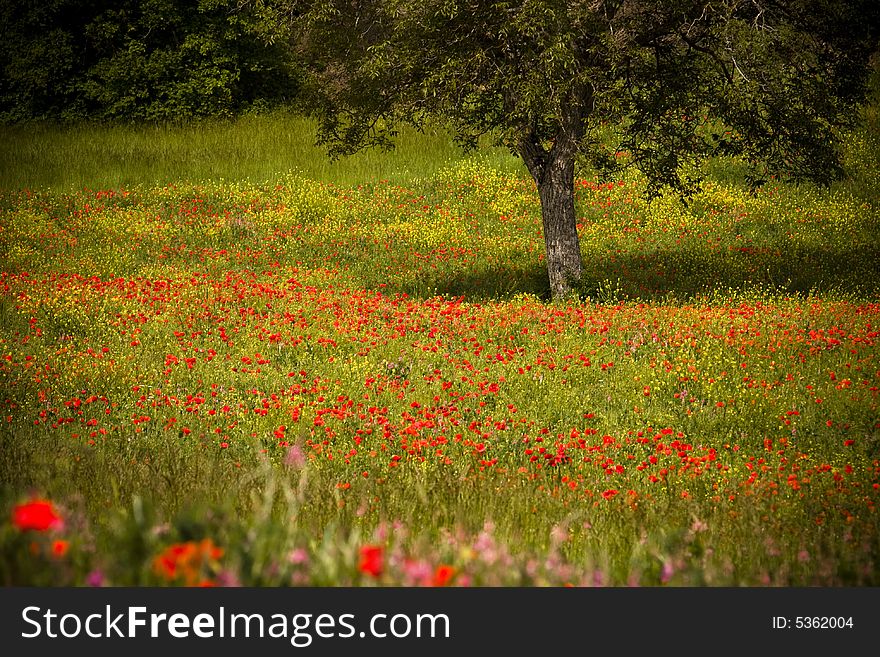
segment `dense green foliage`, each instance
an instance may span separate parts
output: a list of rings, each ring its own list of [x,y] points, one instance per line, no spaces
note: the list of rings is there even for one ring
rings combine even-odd
[[[1,0],[0,15],[0,119],[8,122],[35,119],[72,119],[177,120],[195,117],[228,115],[251,107],[263,107],[294,97],[298,86],[298,70],[282,41],[272,41],[271,26],[278,23],[268,5],[227,0],[25,0]]]

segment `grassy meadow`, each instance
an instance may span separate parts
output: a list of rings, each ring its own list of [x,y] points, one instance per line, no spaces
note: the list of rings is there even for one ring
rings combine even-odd
[[[880,586],[880,413],[878,409],[880,313],[880,208],[876,134],[859,133],[846,140],[853,177],[826,189],[773,183],[750,195],[731,162],[712,162],[703,188],[685,203],[673,194],[647,201],[638,175],[602,185],[585,172],[575,185],[585,276],[580,301],[549,303],[537,192],[517,160],[499,149],[461,153],[442,131],[405,132],[392,153],[369,152],[331,163],[314,146],[311,124],[277,114],[180,127],[1,128],[0,141],[0,583],[7,585],[420,585]]]

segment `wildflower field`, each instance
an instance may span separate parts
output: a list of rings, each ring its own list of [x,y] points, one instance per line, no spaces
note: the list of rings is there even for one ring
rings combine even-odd
[[[880,245],[875,150],[855,140],[851,156],[862,161],[860,184],[797,188],[772,182],[754,194],[716,171],[685,204],[674,194],[647,201],[638,177],[602,185],[587,177],[577,182],[577,210],[586,275],[580,300],[548,302],[539,201],[530,179],[478,155],[451,159],[428,174],[343,184],[293,172],[262,183],[241,179],[64,189],[8,187],[0,194],[0,579],[3,585],[696,585],[719,586],[880,585],[880,414],[878,410],[880,314]]]

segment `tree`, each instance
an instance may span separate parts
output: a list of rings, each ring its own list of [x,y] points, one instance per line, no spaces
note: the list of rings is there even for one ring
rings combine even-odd
[[[877,43],[878,3],[868,0],[287,0],[288,14],[296,17],[295,41],[301,60],[310,66],[310,111],[320,119],[319,139],[336,155],[390,142],[397,124],[441,120],[449,123],[462,143],[472,145],[487,132],[523,159],[537,187],[541,203],[549,280],[553,298],[563,298],[576,289],[582,270],[574,203],[575,165],[581,159],[607,175],[623,165],[615,154],[627,153],[626,165],[638,167],[648,177],[650,194],[668,185],[685,193],[692,182],[682,174],[683,164],[715,154],[741,155],[748,162],[756,185],[768,175],[826,183],[841,174],[837,131],[854,120],[865,91],[868,56]],[[614,147],[602,142],[610,125],[620,140]]]
[[[273,17],[270,9],[259,3],[241,3],[237,0],[119,0],[108,3],[88,26],[89,45],[98,56],[86,72],[80,88],[93,107],[93,113],[104,118],[131,120],[168,120],[212,116],[229,116],[253,103],[266,104],[287,100],[296,94],[296,65],[282,45],[266,43],[264,27]]]
[[[271,27],[279,22],[272,4],[234,0],[0,0],[0,121],[11,122],[44,119],[176,120],[195,117],[229,115],[251,106],[285,102],[296,94],[298,71],[285,43],[271,42]]]
[[[72,0],[0,0],[0,120],[8,122],[78,113],[82,110],[82,103],[76,91],[76,86],[82,75],[82,62],[85,58],[85,29],[91,14],[78,10],[80,4]]]

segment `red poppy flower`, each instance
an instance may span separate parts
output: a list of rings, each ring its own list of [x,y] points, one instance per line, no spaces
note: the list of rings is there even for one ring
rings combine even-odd
[[[368,545],[360,548],[360,559],[358,567],[360,572],[376,577],[380,576],[383,570],[383,550],[382,546]]]
[[[441,565],[436,568],[432,582],[433,586],[445,586],[451,581],[455,574],[455,569],[449,565]]]
[[[18,505],[13,510],[12,523],[21,531],[45,531],[61,527],[63,523],[52,502],[47,500],[38,499],[30,502]]]
[[[67,554],[69,547],[69,542],[65,540],[59,540],[55,540],[52,544],[52,555],[57,558],[62,558]]]

